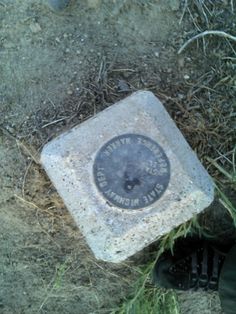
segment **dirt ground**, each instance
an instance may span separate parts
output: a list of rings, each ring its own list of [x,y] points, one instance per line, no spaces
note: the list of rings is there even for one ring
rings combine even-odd
[[[148,248],[121,264],[110,264],[95,260],[83,238],[40,165],[39,156],[43,145],[58,134],[85,120],[118,100],[139,89],[151,90],[160,98],[190,144],[215,179],[218,174],[207,161],[206,157],[217,158],[227,168],[227,161],[221,156],[228,156],[235,142],[236,74],[236,44],[228,40],[212,36],[193,42],[179,55],[178,50],[187,39],[204,30],[216,29],[231,33],[235,30],[236,1],[223,1],[197,0],[189,1],[167,0],[75,0],[70,7],[61,13],[54,13],[47,5],[47,1],[19,0],[1,0],[0,5],[0,206],[0,313],[66,313],[70,314],[111,313],[129,295],[138,276],[137,266],[144,264],[151,258],[152,249]],[[201,292],[179,293],[180,304],[183,314],[191,313],[198,314],[222,313],[217,293]]]

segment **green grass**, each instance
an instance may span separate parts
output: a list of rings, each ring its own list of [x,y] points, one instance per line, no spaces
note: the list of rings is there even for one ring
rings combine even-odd
[[[139,268],[140,277],[135,284],[134,289],[133,295],[126,299],[118,310],[114,310],[113,314],[159,314],[181,314],[178,301],[175,291],[171,290],[167,290],[160,288],[154,286],[151,281],[153,268],[157,260],[164,251],[169,249],[173,251],[174,244],[176,240],[180,237],[185,237],[193,231],[200,230],[196,216],[189,221],[181,225],[162,237],[159,241],[159,248],[157,252],[155,260],[147,265],[143,268]]]
[[[51,296],[52,296],[54,292],[62,287],[62,283],[65,273],[68,269],[67,262],[57,266],[56,270],[55,275],[52,280],[48,286],[46,290],[45,297],[39,308],[38,313],[40,312],[48,301]]]
[[[149,288],[151,289],[146,288],[143,292],[143,294],[138,297],[133,299],[129,302],[123,303],[122,307],[119,311],[114,313],[125,314],[159,314],[157,313],[164,314],[180,314],[179,304],[175,292],[171,290],[168,291],[157,288]]]
[[[236,190],[236,145],[230,154],[232,155],[231,159],[227,158],[227,169],[221,165],[216,161],[210,158],[208,158],[208,160],[219,172],[223,177],[222,181],[221,179],[215,180],[215,185],[216,191],[218,195],[220,203],[227,209],[233,220],[235,227],[236,225],[236,207],[228,197],[225,193],[225,191],[226,187],[227,187],[233,190]]]
[[[151,282],[152,272],[156,262],[162,253],[166,250],[173,250],[174,244],[177,239],[181,237],[185,237],[190,234],[198,232],[201,235],[208,236],[198,223],[198,217],[196,216],[189,221],[172,230],[167,234],[161,237],[159,241],[159,248],[156,255],[156,259],[148,264],[143,269],[139,269],[140,276],[135,285],[133,295],[126,299],[118,310],[114,310],[113,314],[181,314],[180,308],[177,296],[174,290],[167,290],[153,286]],[[208,158],[208,160],[213,167],[218,171],[222,178],[215,181],[216,194],[220,202],[228,211],[232,217],[235,227],[236,225],[236,208],[225,193],[224,191],[226,185],[233,189],[236,189],[236,146],[232,152],[232,157],[229,161],[230,166],[226,168],[222,167],[218,162],[212,159]]]

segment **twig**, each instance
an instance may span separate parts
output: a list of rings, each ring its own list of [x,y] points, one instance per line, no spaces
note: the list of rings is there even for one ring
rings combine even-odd
[[[119,69],[112,69],[111,72],[126,72],[124,71],[131,72],[135,72],[137,71],[132,69],[126,68],[119,68],[121,69],[117,68]]]
[[[39,308],[37,313],[40,313],[45,304],[48,300],[50,298],[51,294],[55,288],[55,283],[53,285],[53,281],[54,283],[56,279],[57,271],[56,271],[54,276],[49,283],[47,287],[47,293],[44,299]],[[51,286],[51,289],[49,291],[48,293],[48,288],[50,288]]]
[[[103,77],[105,72],[106,72],[106,64],[105,57],[103,57],[101,61],[98,75],[96,82],[97,80],[97,83],[101,82],[102,78]]]
[[[203,37],[209,35],[215,35],[226,38],[231,40],[236,41],[236,37],[227,33],[223,31],[211,30],[213,31],[205,31],[191,38],[179,49],[178,54],[181,54],[186,47],[195,40]]]
[[[22,195],[24,199],[25,197],[25,189],[26,179],[29,171],[33,163],[33,160],[31,160],[27,167],[25,172],[24,175],[22,185]]]
[[[54,214],[48,211],[49,208],[50,210],[50,207],[47,208],[47,210],[45,209],[40,208],[39,206],[34,203],[29,201],[22,197],[16,194],[14,194],[14,197],[18,199],[22,202],[28,205],[29,206],[34,208],[38,211],[45,212],[50,215],[52,216],[50,217],[54,217]]]
[[[164,100],[170,100],[175,104],[176,104],[181,112],[188,115],[189,117],[189,112],[182,106],[183,105],[179,103],[176,99],[166,95],[160,92],[158,94],[162,97],[166,99]]]
[[[235,150],[232,150],[224,154],[222,154],[217,148],[216,151],[220,156],[216,158],[214,158],[215,162],[217,162],[219,160],[223,158],[224,159],[228,162],[228,163],[233,164],[233,160],[232,162],[227,156],[233,155],[234,151]]]
[[[188,6],[188,0],[185,0],[183,11],[179,22],[179,26],[181,24],[184,16],[187,8]]]
[[[222,60],[225,60],[236,61],[236,58],[234,57],[223,57]]]
[[[194,25],[198,31],[201,31],[201,27],[199,26],[197,22],[193,16],[189,7],[187,9],[190,16]]]
[[[233,0],[230,1],[231,6],[231,10],[233,14],[234,12],[234,5]]]
[[[59,249],[61,249],[61,245],[57,243],[49,233],[44,229],[39,220],[38,215],[38,211],[42,211],[42,209],[35,204],[21,197],[16,194],[14,194],[14,197],[18,199],[22,202],[26,204],[31,207],[35,208],[36,209],[36,213],[38,225],[39,225],[41,229],[50,239]]]
[[[69,118],[68,117],[65,117],[58,119],[50,122],[46,124],[41,127],[42,129],[48,127],[49,126],[57,123],[65,120]]]
[[[16,194],[14,194],[14,197],[25,203],[30,206],[35,207],[33,208],[39,209],[39,207],[35,204],[29,201],[28,201],[25,199]]]
[[[121,277],[120,276],[112,272],[108,271],[108,269],[104,269],[102,266],[95,262],[95,260],[91,259],[89,260],[99,268],[103,270],[106,274],[110,274],[110,275],[115,277],[117,278]]]
[[[35,163],[39,165],[40,163],[39,158],[37,156],[37,152],[34,152],[34,153],[30,151],[31,150],[29,149],[34,150],[32,147],[30,148],[27,147],[22,141],[18,140],[16,140],[18,146],[23,148],[25,151]]]
[[[229,182],[234,182],[234,176],[227,171],[216,162],[216,161],[209,157],[205,158],[219,171],[229,180],[231,181]]]

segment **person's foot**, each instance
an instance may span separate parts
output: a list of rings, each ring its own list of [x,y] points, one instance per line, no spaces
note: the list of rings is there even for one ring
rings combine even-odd
[[[235,314],[236,304],[236,272],[235,268],[236,262],[236,246],[235,243],[228,253],[225,260],[224,264],[222,268],[220,277],[219,282],[219,295],[221,303],[222,308],[225,314]]]
[[[59,11],[63,10],[68,6],[71,1],[72,0],[48,0],[48,3],[51,8],[55,11]]]
[[[191,240],[187,250],[183,253],[183,248],[175,248],[173,256],[170,251],[163,254],[156,263],[153,272],[153,279],[154,283],[161,287],[169,289],[187,290],[190,289],[196,290],[199,288],[217,290],[218,286],[220,272],[226,255],[211,245],[207,241],[199,240],[196,242],[191,242]]]

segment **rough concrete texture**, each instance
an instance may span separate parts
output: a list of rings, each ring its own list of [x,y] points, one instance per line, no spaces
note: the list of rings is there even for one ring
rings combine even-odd
[[[195,214],[200,212],[212,202],[214,197],[214,190],[212,181],[192,150],[189,146],[161,103],[151,92],[139,91],[101,112],[92,118],[68,131],[47,144],[42,151],[41,160],[45,169],[85,237],[96,258],[113,262],[119,262],[126,259],[178,225],[188,220]],[[120,208],[108,202],[96,186],[93,173],[94,161],[101,147],[113,138],[124,134],[138,134],[148,137],[160,145],[168,158],[170,166],[170,176],[168,186],[159,199],[143,208],[135,209]]]

